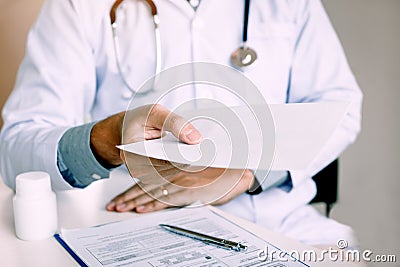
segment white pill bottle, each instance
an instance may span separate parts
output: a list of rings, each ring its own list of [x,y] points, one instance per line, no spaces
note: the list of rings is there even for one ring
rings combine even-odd
[[[45,172],[34,171],[20,174],[16,178],[16,193],[13,200],[15,228],[16,234],[19,239],[30,241],[47,239],[55,234],[58,228],[57,207],[56,195],[51,189],[50,175]]]

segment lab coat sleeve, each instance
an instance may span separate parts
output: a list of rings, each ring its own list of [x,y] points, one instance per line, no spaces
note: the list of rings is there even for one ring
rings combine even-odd
[[[344,101],[351,102],[350,106],[344,118],[327,143],[320,152],[318,157],[304,170],[290,172],[292,182],[294,187],[306,179],[312,176],[335,159],[343,152],[346,147],[354,141],[360,129],[362,94],[351,71],[338,38],[320,1],[318,0],[311,0],[307,1],[302,1],[304,8],[299,14],[297,19],[301,26],[300,33],[295,48],[290,80],[290,86],[288,94],[288,102],[315,102]],[[292,1],[297,5],[301,1]]]
[[[0,136],[0,168],[3,179],[8,186],[15,189],[15,176],[21,172],[40,170],[47,172],[51,175],[53,190],[62,190],[72,188],[61,176],[57,166],[57,145],[64,132],[72,126],[83,124],[85,115],[89,113],[94,100],[96,80],[93,50],[87,40],[85,31],[80,20],[79,7],[73,0],[69,1],[50,0],[45,3],[39,16],[28,37],[25,57],[18,73],[15,87],[3,110],[4,125]]]

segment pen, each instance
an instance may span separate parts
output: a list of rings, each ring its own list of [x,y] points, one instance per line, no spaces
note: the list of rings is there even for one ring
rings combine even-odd
[[[215,245],[219,247],[236,251],[240,251],[248,249],[247,248],[247,246],[240,243],[223,239],[196,232],[178,227],[170,225],[163,224],[159,224],[162,228],[171,232],[181,235],[186,236],[193,239],[199,240],[207,244]]]

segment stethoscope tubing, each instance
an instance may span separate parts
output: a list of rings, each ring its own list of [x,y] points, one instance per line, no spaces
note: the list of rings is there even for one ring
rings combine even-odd
[[[110,11],[110,18],[112,30],[114,50],[118,70],[124,84],[129,90],[129,95],[124,93],[124,98],[130,98],[134,95],[145,95],[152,91],[154,91],[156,86],[159,74],[161,72],[162,52],[161,37],[159,28],[160,22],[157,7],[152,0],[146,0],[146,1],[150,7],[154,25],[156,52],[156,58],[155,75],[152,88],[144,92],[140,92],[136,90],[130,85],[125,76],[121,64],[121,53],[119,43],[118,33],[117,32],[118,24],[116,20],[116,15],[118,7],[125,0],[116,0]],[[257,57],[255,51],[247,47],[248,31],[250,0],[245,0],[244,11],[244,18],[242,40],[242,46],[232,54],[231,59],[233,64],[240,68],[247,66],[253,63]],[[250,52],[252,58],[250,63],[246,62]]]
[[[249,16],[250,0],[245,0],[244,15],[243,31],[242,38],[243,46],[244,48],[247,41],[248,37],[248,26]]]

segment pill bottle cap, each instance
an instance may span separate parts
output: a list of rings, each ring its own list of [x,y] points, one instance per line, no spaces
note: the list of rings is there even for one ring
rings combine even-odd
[[[20,174],[16,177],[16,194],[21,196],[28,197],[38,197],[44,194],[51,192],[51,188],[50,177],[48,173],[39,171],[35,171],[31,172],[28,172]]]

